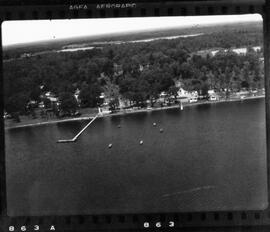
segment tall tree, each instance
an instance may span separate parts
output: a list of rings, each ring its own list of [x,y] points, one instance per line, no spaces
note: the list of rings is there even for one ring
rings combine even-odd
[[[73,113],[77,110],[78,106],[77,102],[73,94],[69,92],[63,92],[59,94],[60,108],[62,111],[62,112],[66,114],[66,113],[69,114]]]

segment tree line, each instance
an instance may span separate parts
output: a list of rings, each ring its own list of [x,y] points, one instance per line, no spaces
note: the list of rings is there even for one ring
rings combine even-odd
[[[252,50],[251,46],[262,45],[262,39],[260,33],[244,31],[234,31],[230,33],[222,32],[202,35],[197,37],[183,38],[171,40],[160,40],[143,43],[129,43],[118,45],[105,45],[101,48],[97,48],[90,50],[65,53],[51,53],[12,60],[4,63],[4,109],[11,114],[17,112],[21,114],[26,113],[29,100],[40,101],[40,96],[48,91],[55,93],[60,99],[62,110],[67,111],[74,110],[78,107],[74,95],[75,91],[79,89],[80,107],[96,107],[103,103],[100,96],[103,92],[110,100],[111,107],[117,107],[119,95],[139,106],[149,100],[153,103],[157,100],[161,92],[166,92],[171,95],[176,95],[175,80],[180,81],[183,88],[190,91],[195,90],[204,95],[210,89],[222,91],[258,88],[263,88],[263,68],[259,58],[263,55]],[[244,47],[248,47],[247,55],[239,55],[232,51],[232,47]],[[215,48],[221,50],[214,56],[206,53],[198,55],[197,51]]]

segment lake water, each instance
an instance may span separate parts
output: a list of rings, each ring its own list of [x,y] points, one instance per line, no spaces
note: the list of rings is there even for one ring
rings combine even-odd
[[[8,214],[12,216],[25,215],[97,214],[110,213],[178,212],[224,210],[243,210],[262,209],[267,206],[267,181],[265,117],[265,104],[264,99],[242,101],[185,107],[183,111],[176,109],[140,113],[102,118],[98,118],[79,138],[76,143],[58,144],[56,140],[72,138],[88,122],[82,121],[60,123],[34,127],[5,130],[6,150],[7,180]],[[113,144],[112,149],[107,148],[109,143]],[[158,126],[153,126],[154,121]],[[161,134],[160,127],[164,130]],[[143,145],[139,144],[143,139]]]

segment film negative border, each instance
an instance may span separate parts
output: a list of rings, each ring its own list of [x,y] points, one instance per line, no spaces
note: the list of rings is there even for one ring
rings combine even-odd
[[[174,16],[207,15],[222,15],[237,14],[258,13],[263,15],[264,19],[264,35],[266,94],[267,141],[268,151],[268,189],[270,185],[270,172],[269,168],[270,164],[270,124],[270,56],[270,3],[263,0],[225,0],[169,1],[165,2],[157,1],[102,1],[55,1],[27,0],[6,1],[0,1],[0,21],[10,20],[47,19],[101,18],[126,17]],[[147,230],[184,229],[190,231],[212,231],[239,230],[243,231],[258,230],[267,231],[270,227],[270,212],[269,208],[263,211],[235,211],[213,212],[176,213],[111,215],[88,215],[66,216],[24,217],[6,217],[5,171],[3,165],[5,161],[3,154],[1,154],[1,170],[1,211],[0,228],[4,231],[88,231],[111,230]],[[0,68],[2,71],[2,63],[1,61]],[[0,129],[3,130],[3,122]],[[2,57],[1,48],[0,57]],[[2,77],[0,83],[2,85]]]
[[[203,228],[214,229],[214,231],[229,229],[233,227],[236,228],[241,228],[241,231],[245,231],[245,229],[264,227],[269,230],[270,220],[269,212],[249,212],[242,211],[240,212],[220,212],[188,213],[162,214],[118,215],[105,215],[83,216],[82,215],[74,216],[52,217],[54,216],[42,217],[22,217],[10,218],[4,221],[2,228],[6,231],[61,231],[110,230],[145,230],[176,229],[199,230]]]
[[[263,14],[264,1],[260,0],[246,1],[241,0],[237,1],[229,0],[231,1],[220,0],[222,1],[173,1],[163,2],[159,1],[155,2],[153,1],[149,2],[135,1],[125,1],[121,2],[117,1],[113,2],[103,2],[90,3],[90,1],[70,1],[69,3],[63,4],[56,2],[55,5],[49,5],[43,4],[39,1],[40,4],[29,4],[31,1],[27,4],[15,5],[0,4],[1,5],[0,14],[1,21],[8,20],[44,19],[86,18],[125,17],[140,17],[163,16],[177,16],[200,15],[215,15],[238,14],[258,13]]]

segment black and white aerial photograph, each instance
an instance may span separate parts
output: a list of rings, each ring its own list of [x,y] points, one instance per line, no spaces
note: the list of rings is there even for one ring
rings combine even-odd
[[[268,206],[266,148],[265,97],[263,41],[263,19],[258,13],[244,15],[130,18],[12,21],[2,23],[4,97],[4,112],[7,201],[7,212],[9,216],[88,215],[136,213],[163,213],[238,210],[263,210]]]

